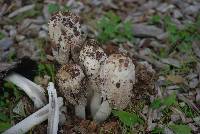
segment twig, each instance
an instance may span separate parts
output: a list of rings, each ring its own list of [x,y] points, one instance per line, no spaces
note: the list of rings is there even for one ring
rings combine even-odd
[[[8,18],[11,18],[16,16],[21,13],[25,12],[34,8],[35,6],[33,3],[32,5],[28,5],[16,10],[10,14],[9,13]]]
[[[30,129],[46,120],[48,117],[49,111],[49,107],[50,105],[48,104],[42,108],[26,118],[20,122],[18,123],[14,126],[7,130],[3,133],[1,134],[19,134],[28,132]],[[63,100],[62,97],[59,97],[58,100],[58,105],[60,108],[63,104]]]
[[[13,83],[22,89],[31,99],[33,101],[36,108],[39,108],[43,106],[47,103],[47,100],[45,96],[45,90],[41,87],[38,85],[34,83],[28,79],[18,74],[15,73],[11,74],[4,79],[6,80]]]
[[[178,99],[182,100],[184,102],[192,108],[198,113],[200,114],[200,110],[198,109],[194,103],[181,94],[176,95],[178,96]]]

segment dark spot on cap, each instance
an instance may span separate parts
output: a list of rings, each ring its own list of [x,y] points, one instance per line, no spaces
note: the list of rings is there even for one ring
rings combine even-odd
[[[120,83],[116,83],[116,87],[119,88],[120,87]]]

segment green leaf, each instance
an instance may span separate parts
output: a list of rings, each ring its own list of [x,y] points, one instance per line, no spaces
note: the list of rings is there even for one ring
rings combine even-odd
[[[2,132],[6,130],[11,127],[11,124],[3,122],[0,122],[0,132]]]
[[[114,110],[112,111],[114,115],[114,116],[118,117],[121,122],[127,126],[130,127],[136,124],[137,123],[143,124],[144,123],[142,119],[136,114],[135,113],[131,113],[124,111],[120,111]]]
[[[153,129],[151,133],[152,134],[163,134],[164,132],[164,128],[159,128],[157,127]]]
[[[5,36],[1,31],[0,34],[0,40],[4,38]]]
[[[59,4],[49,4],[48,7],[48,11],[49,13],[53,13],[59,11],[60,9],[60,8]]]
[[[170,125],[169,128],[171,128],[174,132],[176,134],[191,134],[192,129],[188,126],[186,125],[177,125],[173,124],[175,125]]]
[[[159,108],[162,104],[162,101],[159,99],[157,99],[153,101],[150,106],[151,108],[155,109]]]
[[[169,107],[170,106],[176,103],[177,101],[176,100],[176,96],[177,95],[173,94],[169,96],[165,98],[164,98],[162,103],[167,106]]]
[[[0,113],[0,120],[3,121],[8,121],[10,119],[7,117],[8,116],[3,113]]]

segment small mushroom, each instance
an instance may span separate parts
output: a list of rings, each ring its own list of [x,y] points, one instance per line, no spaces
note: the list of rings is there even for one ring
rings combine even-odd
[[[99,44],[96,40],[92,39],[88,39],[83,46],[83,47],[80,52],[79,61],[80,59],[80,64],[83,68],[86,75],[88,79],[88,87],[90,90],[88,91],[93,91],[93,93],[90,93],[90,96],[93,96],[91,100],[90,109],[91,107],[91,114],[94,115],[97,111],[101,104],[101,94],[99,88],[98,90],[98,86],[99,82],[98,79],[100,68],[104,62],[106,60],[107,56],[104,52],[104,51],[100,46],[99,48]]]
[[[80,66],[76,64],[65,64],[67,65],[63,65],[59,70],[56,76],[56,78],[60,93],[64,96],[65,100],[75,106],[75,112],[76,116],[81,117],[79,118],[85,119],[85,107],[87,103],[87,94],[84,82],[85,76]]]
[[[60,11],[54,14],[53,14],[49,22],[49,33],[50,37],[53,41],[54,44],[52,48],[52,52],[54,56],[58,63],[63,64],[68,63],[70,56],[75,61],[79,60],[78,59],[81,47],[86,38],[86,35],[82,30],[80,23],[80,19],[76,14],[69,12],[62,12]]]
[[[131,90],[133,89],[133,85],[135,82],[135,66],[130,58],[121,54],[111,54],[105,61],[104,65],[101,67],[100,72],[100,81],[99,90],[100,88],[102,94],[104,107],[101,106],[97,112],[98,114],[96,114],[93,118],[94,120],[98,122],[103,121],[102,116],[104,120],[108,117],[110,112],[111,112],[111,108],[120,109],[125,109],[131,101]],[[100,112],[101,110],[101,114],[99,114],[99,110]]]

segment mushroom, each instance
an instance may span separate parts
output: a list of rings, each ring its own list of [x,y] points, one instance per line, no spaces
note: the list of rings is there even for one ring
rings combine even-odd
[[[97,112],[95,116],[93,116],[93,119],[98,122],[103,121],[102,117],[102,115],[105,120],[107,115],[108,118],[110,111],[111,113],[111,107],[117,109],[125,109],[131,101],[131,91],[133,88],[133,84],[135,84],[135,66],[130,58],[121,54],[111,54],[105,61],[104,65],[101,67],[100,72],[100,81],[99,88],[102,94],[103,99],[104,107],[101,106]]]
[[[102,48],[98,46],[100,45],[99,44],[96,40],[92,39],[88,39],[83,46],[83,47],[80,52],[79,61],[80,59],[80,64],[82,67],[88,79],[88,88],[91,89],[87,91],[93,91],[93,93],[90,93],[90,96],[93,96],[91,100],[90,109],[91,107],[91,112],[92,116],[96,113],[101,104],[101,94],[99,89],[98,88],[98,82],[99,84],[98,77],[101,65],[103,64],[107,57]]]
[[[75,13],[67,12],[62,12],[60,11],[54,14],[53,14],[49,22],[49,33],[50,37],[53,41],[54,45],[53,44],[52,51],[53,55],[57,61],[58,63],[63,64],[68,63],[70,56],[71,56],[74,61],[77,61],[78,59],[81,47],[86,38],[86,34],[82,31],[79,17],[74,14]]]
[[[56,78],[60,93],[64,96],[65,100],[69,102],[71,104],[75,106],[75,112],[76,116],[81,117],[79,118],[85,119],[85,107],[87,103],[87,94],[84,82],[85,80],[85,76],[80,66],[76,64],[66,64],[61,67],[57,73]]]

